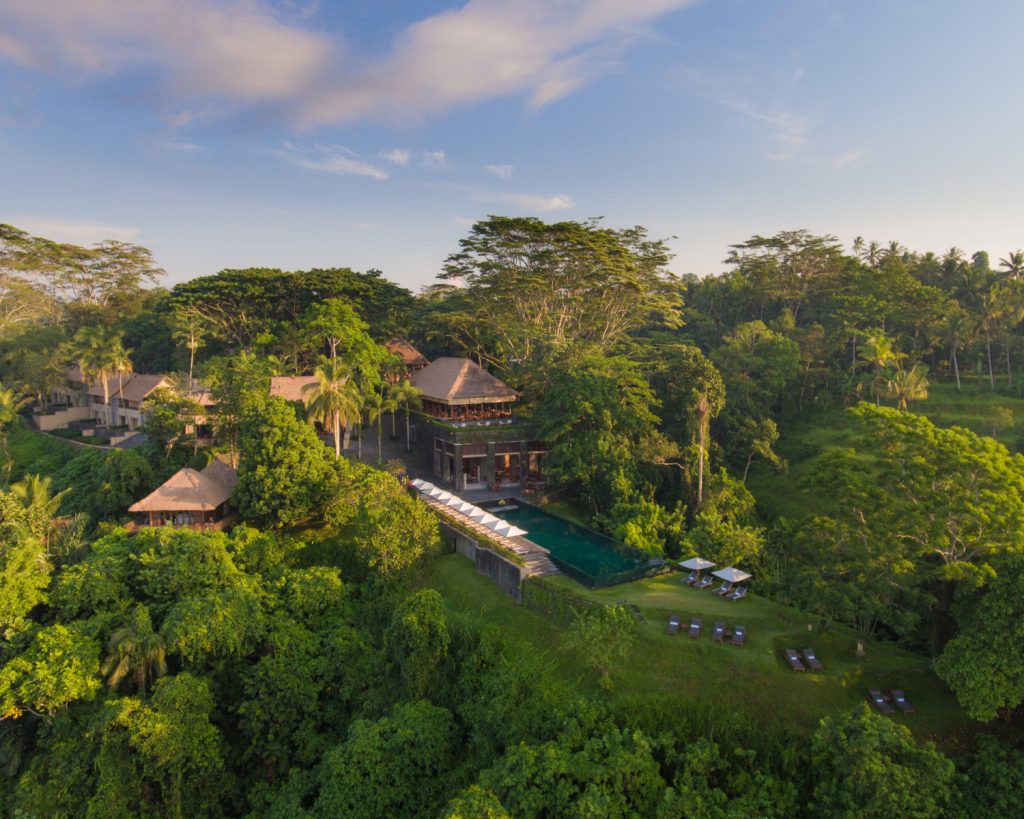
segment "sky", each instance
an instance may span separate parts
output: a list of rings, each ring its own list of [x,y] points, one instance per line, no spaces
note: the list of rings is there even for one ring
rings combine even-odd
[[[491,214],[535,216],[549,222],[602,217],[609,227],[645,226],[654,238],[670,238],[674,273],[720,273],[730,244],[789,229],[902,243],[913,250],[988,250],[994,262],[1024,244],[1024,51],[1019,45],[1024,3],[1014,0],[479,0],[446,3],[423,0],[0,0],[0,221],[51,238],[85,245],[112,238],[146,245],[167,272],[166,284],[238,267],[381,269],[386,277],[414,290],[430,283],[474,222]]]

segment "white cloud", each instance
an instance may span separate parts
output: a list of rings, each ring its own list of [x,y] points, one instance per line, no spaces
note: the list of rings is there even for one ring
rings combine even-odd
[[[309,18],[317,6],[293,2],[275,7],[264,0],[26,0],[0,1],[0,58],[73,81],[155,68],[168,90],[171,107],[185,107],[193,99],[222,102],[206,109],[219,115],[241,105],[262,105],[304,126],[368,119],[416,120],[497,96],[524,94],[531,109],[551,103],[619,65],[615,57],[643,33],[643,25],[697,0],[516,0],[472,0],[419,21],[398,32],[388,53],[355,55],[337,35],[328,35]]]
[[[514,170],[514,166],[507,164],[488,164],[484,166],[488,172],[502,179],[510,179]]]
[[[111,75],[152,64],[163,70],[170,91],[177,97],[215,97],[242,103],[285,101],[314,84],[328,68],[337,50],[326,35],[291,25],[262,0],[238,0],[229,4],[208,0],[5,0],[0,7],[0,56],[28,68],[64,76],[75,81],[91,75]]]
[[[433,170],[441,170],[448,167],[448,161],[446,156],[446,152],[442,150],[437,151],[423,152],[421,156],[422,163],[424,167]]]
[[[396,148],[389,151],[379,154],[380,157],[394,164],[403,166],[408,165],[411,158],[411,154],[409,150]]]
[[[189,153],[205,152],[207,150],[203,147],[194,143],[178,141],[162,141],[158,143],[158,147],[166,150]]]
[[[388,172],[359,158],[357,154],[344,146],[320,146],[305,147],[286,141],[283,150],[275,152],[292,165],[308,170],[333,174],[362,176],[385,181],[389,176]]]
[[[841,171],[861,165],[866,161],[868,154],[868,148],[864,146],[852,148],[842,153],[833,159],[832,164],[835,169]]]
[[[141,232],[135,227],[118,226],[96,222],[25,216],[14,216],[10,220],[0,219],[32,234],[59,242],[87,246],[107,240],[133,242]]]
[[[552,195],[548,196],[517,193],[509,193],[478,197],[476,201],[483,203],[491,203],[509,205],[519,210],[530,212],[548,212],[569,209],[575,207],[575,201],[568,195]]]

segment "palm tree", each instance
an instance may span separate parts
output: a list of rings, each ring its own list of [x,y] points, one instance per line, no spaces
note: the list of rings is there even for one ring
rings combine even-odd
[[[873,367],[872,391],[874,392],[877,404],[879,400],[879,393],[878,388],[883,382],[882,371],[902,358],[903,354],[896,352],[893,348],[892,342],[882,330],[876,330],[869,333],[860,346],[858,356],[862,362]]]
[[[916,363],[909,369],[898,367],[891,378],[887,380],[887,387],[889,395],[897,400],[897,409],[902,412],[907,410],[909,401],[927,399],[929,383],[926,377],[927,367],[920,363]]]
[[[109,397],[109,379],[124,364],[124,348],[119,337],[98,327],[82,328],[76,333],[73,343],[73,355],[78,361],[85,381],[99,380],[103,390],[104,403],[107,408],[107,423],[111,423]]]
[[[411,451],[410,422],[410,414],[412,409],[418,409],[422,407],[422,391],[412,385],[408,379],[390,386],[390,392],[396,404],[396,410],[399,406],[404,409],[406,425],[406,452]]]
[[[117,338],[110,351],[110,363],[118,379],[118,405],[123,408],[123,398],[121,394],[123,389],[123,376],[130,375],[133,371],[133,365],[129,355],[129,351],[125,349],[121,340]]]
[[[342,428],[344,428],[346,441],[353,421],[358,418],[361,404],[357,389],[351,376],[351,372],[339,359],[322,359],[321,364],[314,372],[317,381],[304,389],[307,414],[311,421],[320,421],[333,436],[336,458],[340,458],[342,450]]]
[[[382,464],[382,427],[384,415],[389,412],[393,413],[397,406],[394,398],[371,389],[366,396],[363,406],[369,423],[376,423],[377,429],[377,443],[378,465]]]
[[[942,336],[949,345],[950,349],[950,361],[954,370],[958,391],[962,388],[958,360],[958,352],[968,343],[972,333],[972,324],[970,316],[958,308],[946,317],[941,329]]]
[[[67,490],[51,495],[52,481],[51,477],[32,474],[25,476],[22,480],[11,485],[10,492],[21,504],[25,510],[29,534],[43,544],[48,550],[53,527],[53,522],[63,498],[71,490]]]
[[[979,306],[979,321],[981,329],[985,332],[987,360],[990,382],[990,388],[994,391],[994,374],[992,362],[992,337],[997,330],[999,322],[1003,315],[1004,309],[1003,298],[999,288],[993,286],[985,294]]]
[[[1009,253],[1006,259],[1001,259],[999,263],[1000,267],[1004,268],[1008,278],[1017,279],[1024,277],[1024,251],[1018,250]]]
[[[699,445],[697,500],[697,510],[701,507],[703,499],[703,482],[706,446],[706,440],[709,424],[710,404],[706,393],[698,393],[694,408],[694,415],[697,422],[698,432],[698,447]]]
[[[166,673],[166,648],[164,638],[153,630],[151,618],[147,608],[140,604],[135,607],[127,623],[114,631],[109,638],[107,649],[108,653],[101,669],[102,673],[108,674],[108,688],[115,690],[125,678],[132,677],[139,693],[144,695],[150,682]]]

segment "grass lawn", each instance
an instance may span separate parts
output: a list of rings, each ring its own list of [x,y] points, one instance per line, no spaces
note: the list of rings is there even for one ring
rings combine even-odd
[[[946,687],[929,671],[929,660],[881,642],[869,642],[864,660],[855,657],[855,633],[835,626],[823,634],[813,629],[812,619],[798,611],[755,596],[734,604],[706,591],[695,591],[681,584],[681,574],[673,574],[592,591],[563,576],[545,580],[603,603],[628,602],[638,605],[645,619],[630,654],[612,670],[612,703],[659,698],[669,703],[668,713],[691,709],[735,713],[766,728],[810,733],[824,716],[846,712],[862,702],[870,688],[902,688],[919,711],[914,716],[894,715],[919,737],[932,739],[951,751],[972,735],[975,725],[964,715]],[[455,554],[432,561],[422,581],[442,593],[452,609],[471,612],[498,625],[556,663],[561,674],[597,696],[596,677],[563,641],[561,628],[523,606],[518,606],[486,578],[477,574],[471,562]],[[824,673],[792,673],[782,656],[782,649],[813,647],[825,667]],[[711,635],[715,620],[746,626],[748,637],[745,649],[713,642]],[[681,614],[687,624],[694,615],[703,618],[704,630],[699,640],[688,639],[684,628],[672,638],[665,631],[669,614]]]
[[[22,425],[17,425],[10,433],[8,441],[9,453],[12,460],[11,482],[17,482],[27,474],[53,475],[56,471],[81,450],[56,438],[46,435]]]

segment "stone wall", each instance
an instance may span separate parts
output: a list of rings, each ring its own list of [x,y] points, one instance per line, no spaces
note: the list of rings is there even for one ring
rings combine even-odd
[[[85,421],[90,419],[90,407],[71,407],[66,409],[56,411],[43,415],[35,415],[33,421],[40,431],[48,432],[57,429],[66,429],[71,421]]]
[[[522,602],[522,583],[524,579],[525,569],[501,555],[485,547],[456,529],[441,522],[442,537],[452,550],[474,562],[477,572],[488,577],[501,589],[518,603]]]

